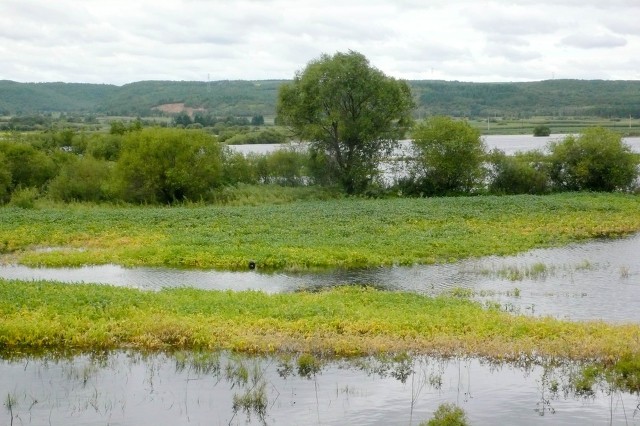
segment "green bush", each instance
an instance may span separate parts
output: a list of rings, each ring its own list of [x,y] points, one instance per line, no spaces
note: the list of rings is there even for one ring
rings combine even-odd
[[[534,127],[533,134],[533,136],[537,137],[541,137],[548,136],[551,134],[551,130],[548,126],[544,125],[537,125],[539,126]]]
[[[124,136],[122,150],[115,170],[116,186],[121,197],[126,201],[141,203],[169,203],[205,200],[212,195],[212,190],[222,185],[222,149],[213,136],[198,130],[186,130],[171,128],[149,128],[136,132],[128,133]]]
[[[571,135],[559,142],[552,142],[549,147],[550,153],[550,177],[555,187],[560,190],[579,191],[587,190],[594,191],[611,191],[632,189],[638,176],[638,159],[629,146],[623,143],[620,135],[612,131],[599,127],[594,127],[586,130],[578,136]]]
[[[0,151],[0,204],[4,203],[8,201],[10,197],[11,188],[11,184],[12,180],[10,167],[7,160],[5,158],[4,154]]]
[[[413,178],[417,189],[425,195],[451,195],[472,193],[481,187],[485,173],[483,165],[485,158],[485,146],[480,136],[479,131],[470,126],[467,122],[454,120],[448,117],[432,117],[417,126],[413,132],[413,142],[416,153],[416,162],[414,166]]]
[[[489,192],[496,194],[541,194],[549,192],[550,188],[550,182],[549,177],[543,166],[543,155],[539,153],[518,154],[514,156],[508,156],[499,150],[493,150],[489,156]]]
[[[29,144],[22,142],[7,142],[0,144],[0,153],[4,154],[12,179],[12,188],[22,187],[23,188],[41,188],[51,179],[56,175],[57,170],[56,165],[52,158],[43,152],[36,149]]]
[[[427,422],[422,424],[421,426],[466,426],[469,424],[464,410],[456,405],[451,403],[445,403],[440,405],[434,413],[434,417]]]
[[[48,188],[48,193],[51,198],[58,201],[103,201],[110,198],[110,194],[108,189],[111,178],[111,170],[108,163],[103,160],[99,160],[92,157],[82,157],[63,166],[58,176],[51,181]]]
[[[15,189],[11,195],[10,205],[21,208],[26,209],[31,209],[35,208],[36,204],[35,204],[40,194],[37,188],[24,188],[18,187],[20,188]]]
[[[122,144],[123,136],[119,134],[93,134],[86,142],[86,146],[84,151],[87,154],[92,156],[97,159],[102,159],[112,161],[118,160]]]

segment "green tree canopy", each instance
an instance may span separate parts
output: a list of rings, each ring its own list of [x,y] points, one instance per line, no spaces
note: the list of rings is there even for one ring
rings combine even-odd
[[[123,141],[122,150],[115,170],[119,189],[123,198],[128,201],[152,203],[172,203],[177,201],[205,199],[209,194],[211,189],[221,185],[222,163],[222,149],[213,137],[201,131],[164,128],[150,128],[126,134]]]
[[[633,185],[638,175],[637,167],[638,159],[632,152],[630,147],[623,143],[619,134],[601,127],[595,127],[586,130],[578,136],[569,135],[563,141],[550,143],[550,175],[553,183],[558,189],[574,191],[586,190],[597,191],[611,191],[628,189]]]
[[[469,193],[476,189],[482,183],[485,172],[483,165],[486,154],[485,145],[478,131],[465,122],[442,116],[436,116],[428,119],[417,126],[413,132],[413,142],[416,149],[417,177],[424,195],[448,195]]]
[[[280,86],[277,110],[279,120],[293,129],[300,139],[312,142],[311,149],[326,158],[327,173],[331,173],[348,194],[363,192],[379,173],[379,164],[386,154],[390,153],[411,122],[410,113],[414,105],[409,86],[403,81],[395,80],[370,65],[367,59],[360,53],[350,51],[329,56],[325,54],[309,63],[303,71],[297,72],[293,82]]]

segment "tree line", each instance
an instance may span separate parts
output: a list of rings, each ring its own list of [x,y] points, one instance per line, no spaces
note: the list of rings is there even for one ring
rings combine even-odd
[[[638,172],[638,158],[616,133],[602,128],[593,128],[550,145],[547,153],[537,151],[508,156],[497,150],[488,153],[479,132],[465,121],[443,116],[434,116],[416,124],[411,113],[416,105],[408,82],[389,77],[371,65],[361,53],[351,51],[314,59],[288,83],[281,86],[278,95],[278,120],[289,128],[296,139],[309,142],[304,149],[284,149],[265,155],[243,155],[229,149],[220,136],[194,128],[144,128],[140,119],[129,124],[113,123],[109,133],[78,133],[71,129],[31,134],[14,133],[0,142],[0,201],[27,206],[41,194],[58,201],[105,201],[170,204],[191,201],[214,202],[221,188],[242,184],[314,185],[336,187],[348,195],[382,196],[386,195],[429,196],[469,195],[486,193],[501,194],[540,194],[555,191],[629,191],[635,189]],[[398,152],[399,142],[408,132],[413,140],[409,152]],[[400,165],[400,173],[388,173],[390,164]]]
[[[332,153],[313,146],[288,146],[267,154],[242,154],[232,150],[209,133],[199,130],[168,128],[130,128],[123,134],[89,134],[66,131],[21,135],[0,142],[0,202],[30,208],[39,197],[64,202],[121,202],[139,204],[175,204],[189,201],[213,203],[222,198],[221,193],[238,185],[323,186],[348,194],[364,196],[447,196],[489,194],[542,194],[561,191],[632,191],[636,185],[638,159],[614,132],[599,127],[551,144],[547,153],[536,151],[509,156],[498,150],[487,151],[479,134],[465,122],[445,117],[432,117],[414,127],[412,148],[404,157],[382,156],[343,169],[330,165]],[[401,163],[403,172],[390,178],[380,165],[385,162]]]

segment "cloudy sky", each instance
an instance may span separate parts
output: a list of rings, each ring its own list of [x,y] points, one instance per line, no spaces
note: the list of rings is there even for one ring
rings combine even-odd
[[[640,0],[387,0],[123,0],[0,0],[0,78],[23,82],[57,81],[123,84],[143,80],[163,80],[290,79],[311,60],[323,53],[354,50],[367,56],[373,66],[396,78],[472,81],[534,81],[556,78],[640,80]]]

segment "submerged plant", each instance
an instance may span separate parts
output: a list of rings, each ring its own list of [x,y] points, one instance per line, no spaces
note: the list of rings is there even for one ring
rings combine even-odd
[[[248,419],[250,419],[252,414],[257,415],[261,422],[265,424],[265,418],[268,405],[268,400],[266,390],[266,382],[262,382],[242,394],[233,394],[233,403],[232,407],[234,415],[241,411],[242,411],[246,414]]]
[[[316,357],[311,354],[306,353],[299,356],[297,361],[298,371],[299,376],[309,378],[314,375],[320,372],[322,365],[320,361]]]
[[[464,410],[458,406],[452,403],[444,403],[439,405],[432,419],[425,423],[422,423],[421,426],[468,426],[468,421],[467,416]]]

